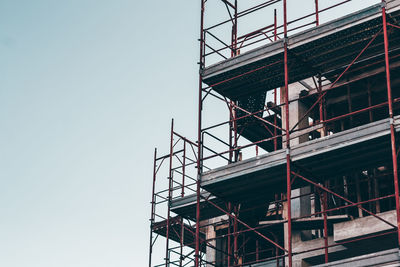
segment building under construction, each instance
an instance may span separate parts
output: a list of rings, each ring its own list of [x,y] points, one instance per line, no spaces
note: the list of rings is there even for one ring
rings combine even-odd
[[[399,246],[400,240],[400,212],[398,174],[398,155],[400,151],[400,0],[374,1],[370,6],[351,13],[346,10],[351,1],[301,0],[312,3],[313,12],[289,21],[286,0],[249,1],[241,0],[201,0],[200,44],[200,67],[198,97],[198,135],[193,141],[176,132],[172,121],[170,151],[160,156],[155,150],[152,198],[149,266],[258,266],[400,266]],[[268,22],[244,34],[240,22],[260,12],[271,14],[264,20]],[[229,18],[211,25],[207,24],[207,7],[217,1]],[[333,10],[343,16],[320,24],[321,18]],[[208,102],[219,105],[225,114],[208,109]],[[251,2],[253,6],[240,6],[243,2]]]

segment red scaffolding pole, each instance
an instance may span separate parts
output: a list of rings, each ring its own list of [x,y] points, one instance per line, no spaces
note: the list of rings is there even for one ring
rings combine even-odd
[[[196,195],[196,220],[195,251],[195,267],[200,267],[200,207],[200,192],[201,166],[201,150],[202,144],[201,135],[202,137],[201,131],[202,123],[201,125],[202,115],[202,76],[201,71],[199,72],[198,105],[198,131],[197,142],[198,146],[197,167]],[[204,68],[204,56],[203,58],[205,44],[204,39],[204,14],[205,4],[206,0],[201,0],[200,28],[200,54],[199,58],[200,70]]]
[[[287,237],[288,263],[289,267],[292,267],[292,243],[291,206],[291,183],[290,152],[290,140],[289,117],[289,87],[288,83],[289,79],[288,72],[288,54],[287,31],[287,4],[286,0],[283,0],[283,6],[284,28],[284,64],[285,86],[285,93],[284,97],[285,105],[285,127],[286,137],[285,135],[286,143],[286,180],[287,190],[286,188],[287,210]]]

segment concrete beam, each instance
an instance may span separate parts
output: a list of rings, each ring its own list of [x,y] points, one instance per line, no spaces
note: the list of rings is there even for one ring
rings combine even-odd
[[[334,224],[334,241],[339,242],[368,235],[375,234],[390,230],[393,230],[393,227],[375,217],[371,216],[359,218],[353,220]],[[395,225],[397,220],[396,217],[396,210],[391,210],[393,211],[389,211],[377,214],[381,218]]]

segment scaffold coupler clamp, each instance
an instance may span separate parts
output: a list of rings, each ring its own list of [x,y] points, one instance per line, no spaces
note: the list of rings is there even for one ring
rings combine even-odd
[[[386,0],[384,0],[379,4],[381,4],[381,8],[386,8],[387,6]]]
[[[287,41],[289,40],[288,37],[284,37],[283,39],[283,43],[288,45],[289,42]]]

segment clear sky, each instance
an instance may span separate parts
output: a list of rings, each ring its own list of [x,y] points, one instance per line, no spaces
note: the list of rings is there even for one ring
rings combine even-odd
[[[195,137],[196,129],[199,16],[199,1],[191,0],[154,1],[136,0],[70,0],[66,1],[46,0],[0,0],[0,266],[15,267],[73,267],[146,266],[147,262],[153,149],[157,145],[161,151],[167,152],[171,117],[175,117],[177,130],[191,137]]]

